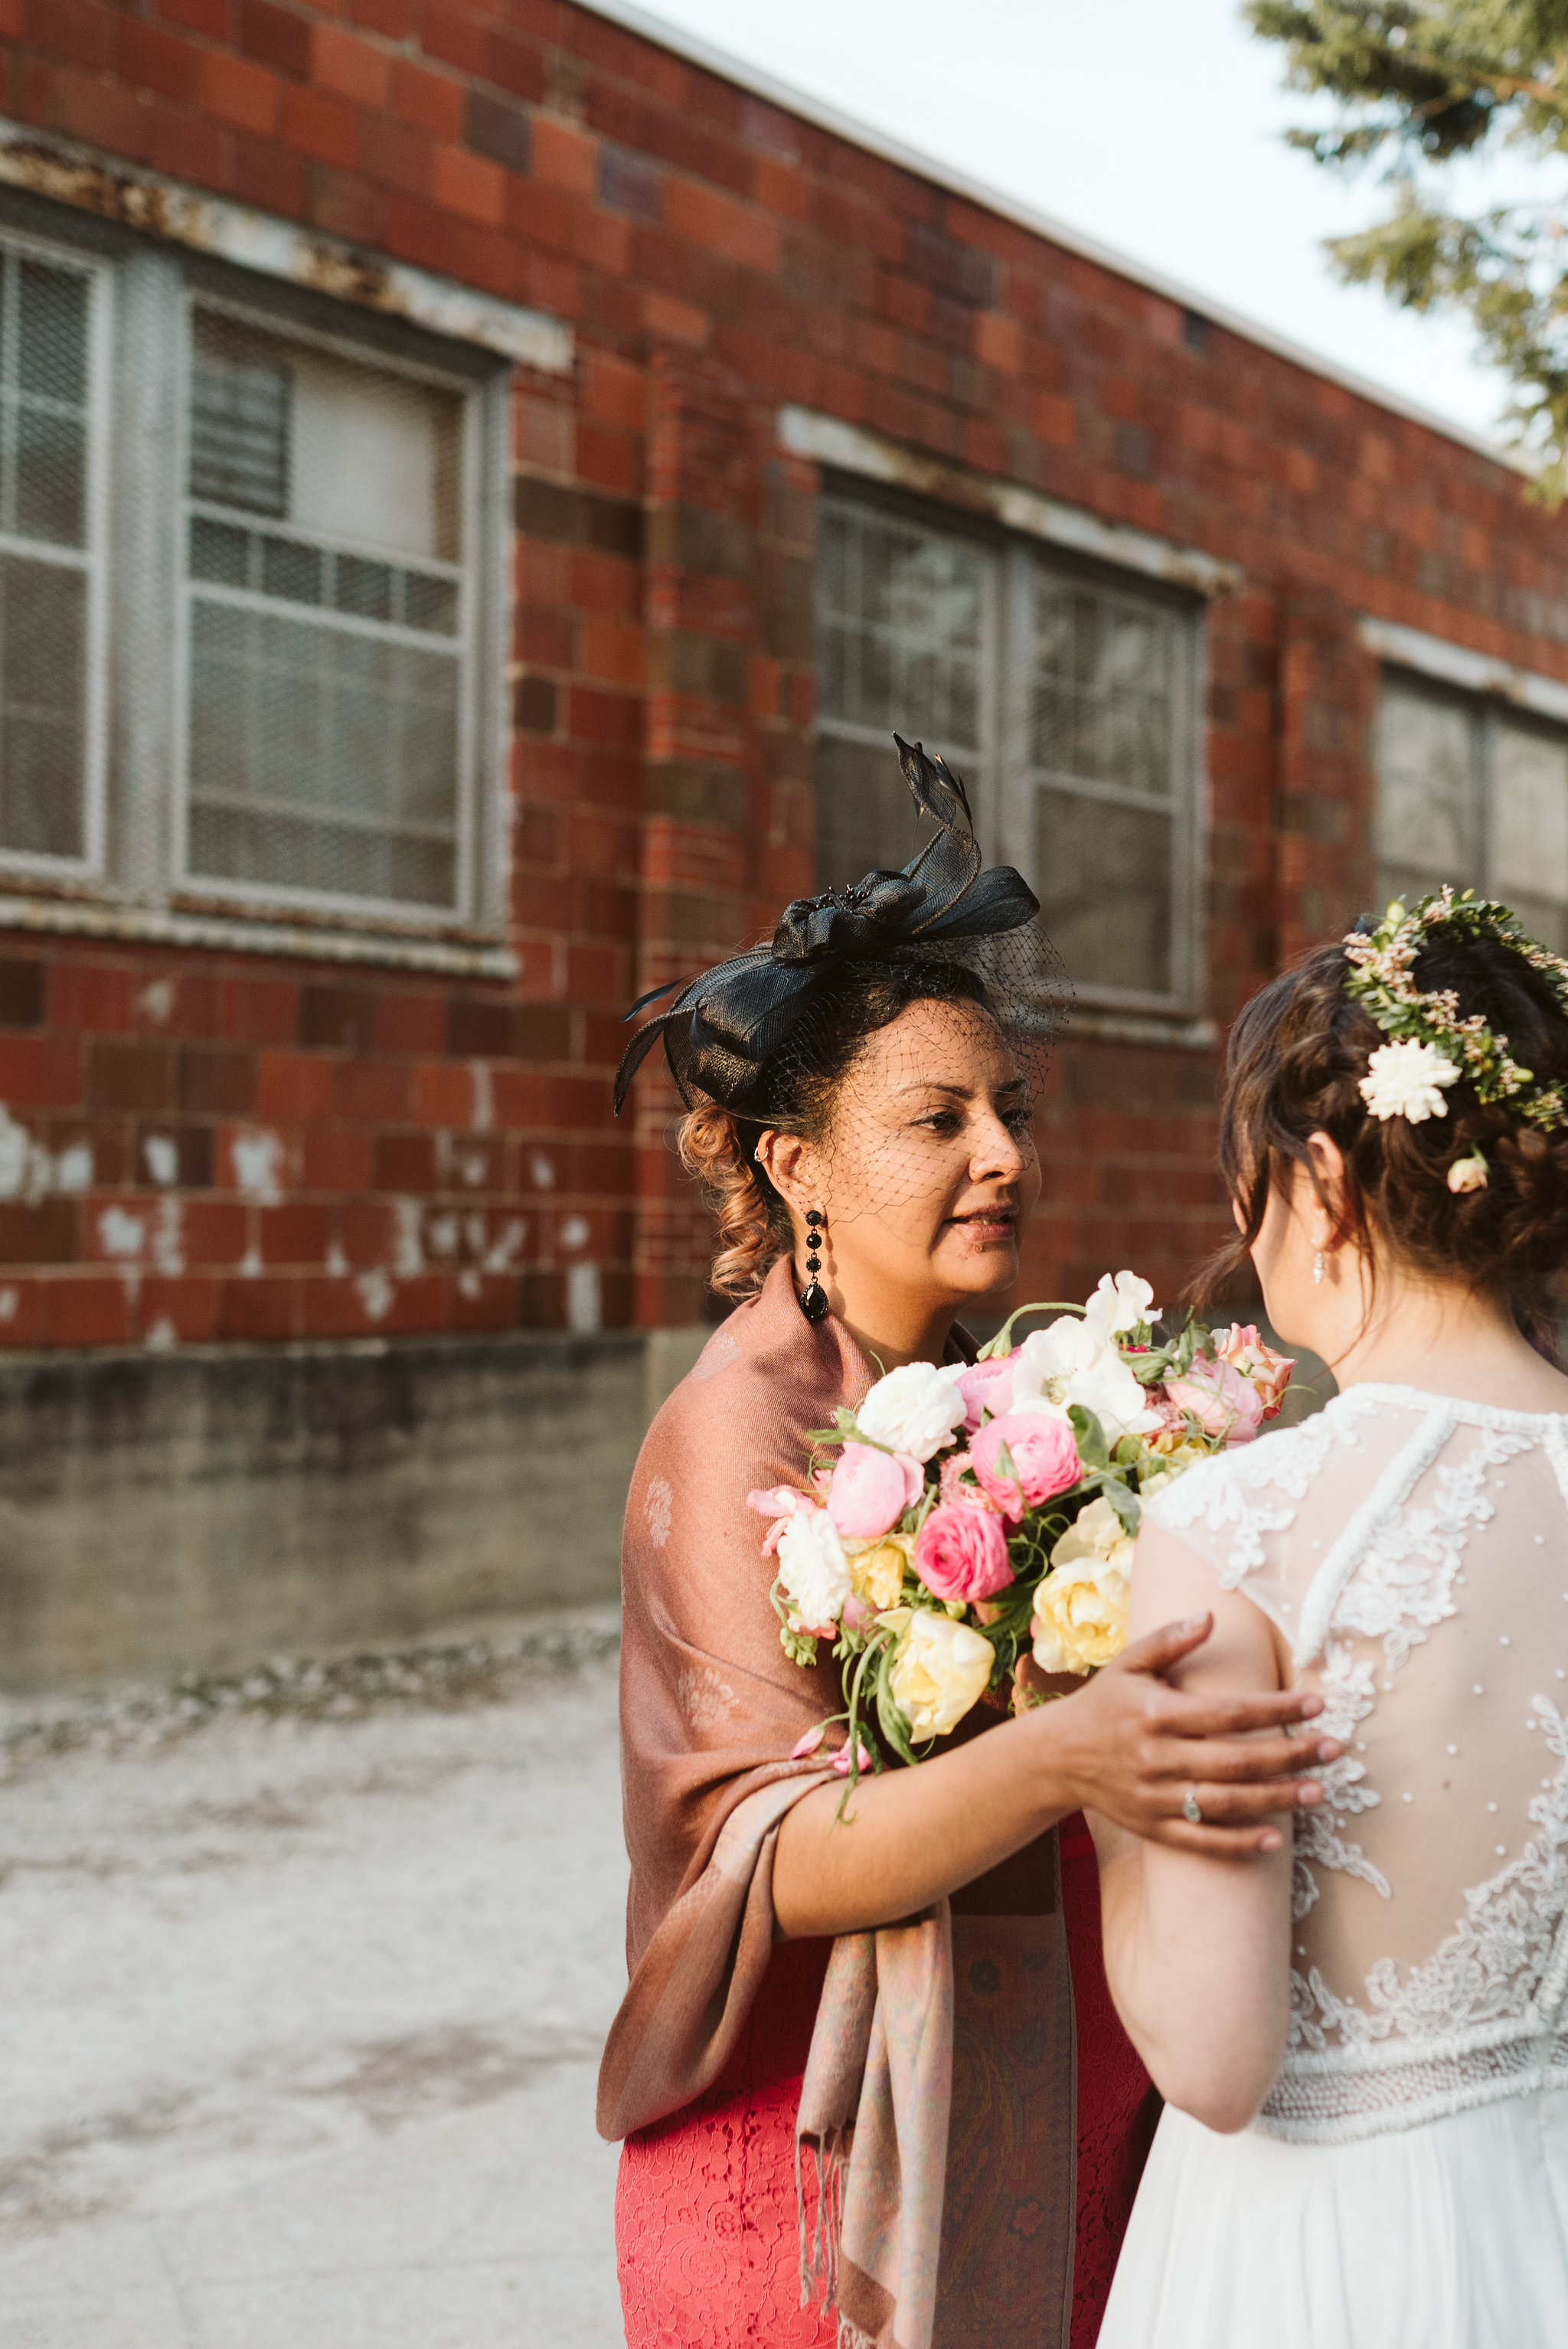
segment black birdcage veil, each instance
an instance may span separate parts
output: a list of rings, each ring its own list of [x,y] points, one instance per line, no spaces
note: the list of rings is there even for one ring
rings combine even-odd
[[[790,904],[771,939],[693,980],[634,1037],[616,1076],[616,1111],[642,1059],[662,1040],[672,1075],[688,1109],[712,1102],[730,1111],[749,1135],[771,1126],[809,1137],[825,1189],[837,1193],[831,1220],[892,1209],[919,1175],[900,1129],[901,1102],[923,1081],[964,1075],[988,1090],[1025,1139],[1052,1046],[1071,1001],[1066,972],[1037,922],[1037,899],[1012,867],[983,868],[965,785],[940,760],[894,736],[903,775],[920,813],[939,826],[935,835],[900,872],[874,871],[852,886]]]

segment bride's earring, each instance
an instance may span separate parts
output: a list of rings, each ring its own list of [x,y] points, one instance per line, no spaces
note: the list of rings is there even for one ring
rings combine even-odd
[[[829,1309],[829,1300],[818,1279],[820,1269],[820,1251],[825,1218],[821,1211],[814,1208],[805,1216],[808,1227],[806,1268],[810,1283],[800,1300],[801,1310],[810,1322],[815,1324],[824,1318]]]
[[[1320,1250],[1315,1253],[1312,1276],[1315,1285],[1319,1285],[1323,1282],[1325,1269],[1323,1254]]]

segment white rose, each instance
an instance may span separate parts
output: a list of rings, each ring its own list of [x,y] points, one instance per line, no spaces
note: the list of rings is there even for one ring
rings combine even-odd
[[[779,1578],[805,1630],[822,1631],[836,1624],[852,1588],[850,1565],[837,1529],[825,1509],[802,1507],[787,1520],[778,1546]]]
[[[1085,1324],[1104,1340],[1153,1319],[1156,1314],[1151,1286],[1126,1268],[1114,1277],[1103,1274],[1086,1307]]]
[[[1375,1049],[1368,1057],[1368,1075],[1360,1081],[1359,1091],[1371,1114],[1382,1122],[1401,1114],[1412,1123],[1422,1123],[1433,1116],[1447,1116],[1447,1105],[1440,1089],[1453,1085],[1461,1074],[1459,1066],[1433,1046],[1412,1040],[1405,1040]]]
[[[940,1366],[913,1361],[890,1371],[872,1387],[855,1415],[859,1433],[895,1452],[904,1452],[923,1464],[946,1444],[966,1416],[966,1403],[956,1384],[967,1367],[966,1363]]]
[[[880,1619],[887,1621],[907,1612],[909,1617],[890,1671],[890,1691],[910,1725],[912,1738],[918,1741],[946,1733],[975,1706],[987,1684],[995,1655],[990,1642],[971,1628],[944,1615],[901,1609]]]

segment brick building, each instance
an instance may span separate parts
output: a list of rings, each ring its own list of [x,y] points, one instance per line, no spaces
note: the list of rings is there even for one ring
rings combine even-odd
[[[1060,1297],[1123,1261],[1177,1287],[1220,1227],[1210,1107],[1223,1024],[1263,978],[1394,882],[1477,878],[1568,945],[1568,537],[1483,446],[720,57],[616,0],[0,0],[0,1453],[16,1533],[0,1583],[14,1679],[164,1664],[613,1588],[613,1519],[642,1409],[708,1316],[703,1228],[667,1148],[671,1097],[645,1081],[634,1118],[609,1114],[624,1004],[752,937],[788,898],[909,853],[889,729],[922,734],[969,778],[989,852],[1030,874],[1079,991],[1043,1122],[1047,1179],[1026,1284]]]

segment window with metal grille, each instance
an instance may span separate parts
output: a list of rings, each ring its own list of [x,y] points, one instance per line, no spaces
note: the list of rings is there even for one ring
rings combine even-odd
[[[104,549],[104,394],[101,364],[106,289],[101,270],[21,240],[0,243],[0,856],[26,866],[82,868],[97,854],[99,830],[102,574]]]
[[[502,853],[509,367],[503,357],[65,212],[40,235],[38,204],[0,190],[0,875],[9,891],[104,895],[133,926],[144,915],[226,922],[240,944],[299,938],[315,925],[407,941],[411,953],[490,951],[505,920]]]
[[[191,310],[188,414],[184,872],[192,884],[219,884],[231,892],[456,912],[465,897],[466,749],[469,629],[463,557],[464,398],[457,392],[385,367],[369,367],[201,303]]]
[[[890,752],[892,730],[941,750],[974,794],[985,795],[990,753],[988,661],[993,657],[994,627],[988,625],[992,564],[988,552],[964,540],[853,503],[827,502],[821,512],[818,579],[817,865],[820,888],[853,882],[873,867],[900,867],[917,843],[918,829],[910,798]]]
[[[1181,992],[1188,971],[1194,752],[1193,630],[1188,612],[1150,596],[1076,577],[1031,554],[1021,566],[1016,591],[1027,605],[1022,709],[1018,711],[1020,828],[1032,853],[1025,868],[1040,898],[1045,926],[1079,986],[1158,999]]]
[[[1378,725],[1377,840],[1382,900],[1419,895],[1448,882],[1503,899],[1518,913],[1527,930],[1556,951],[1568,953],[1568,728],[1491,698],[1447,688],[1392,668],[1384,677]]]
[[[1198,765],[1196,676],[1199,634],[1191,601],[1099,574],[1000,534],[975,535],[877,504],[835,494],[821,508],[817,582],[819,726],[817,786],[819,887],[844,885],[873,867],[903,864],[917,840],[907,794],[889,753],[892,730],[925,740],[965,775],[988,854],[1015,862],[1039,894],[1046,924],[1081,992],[1108,1003],[1164,1008],[1191,999],[1195,979],[1194,914]]]

